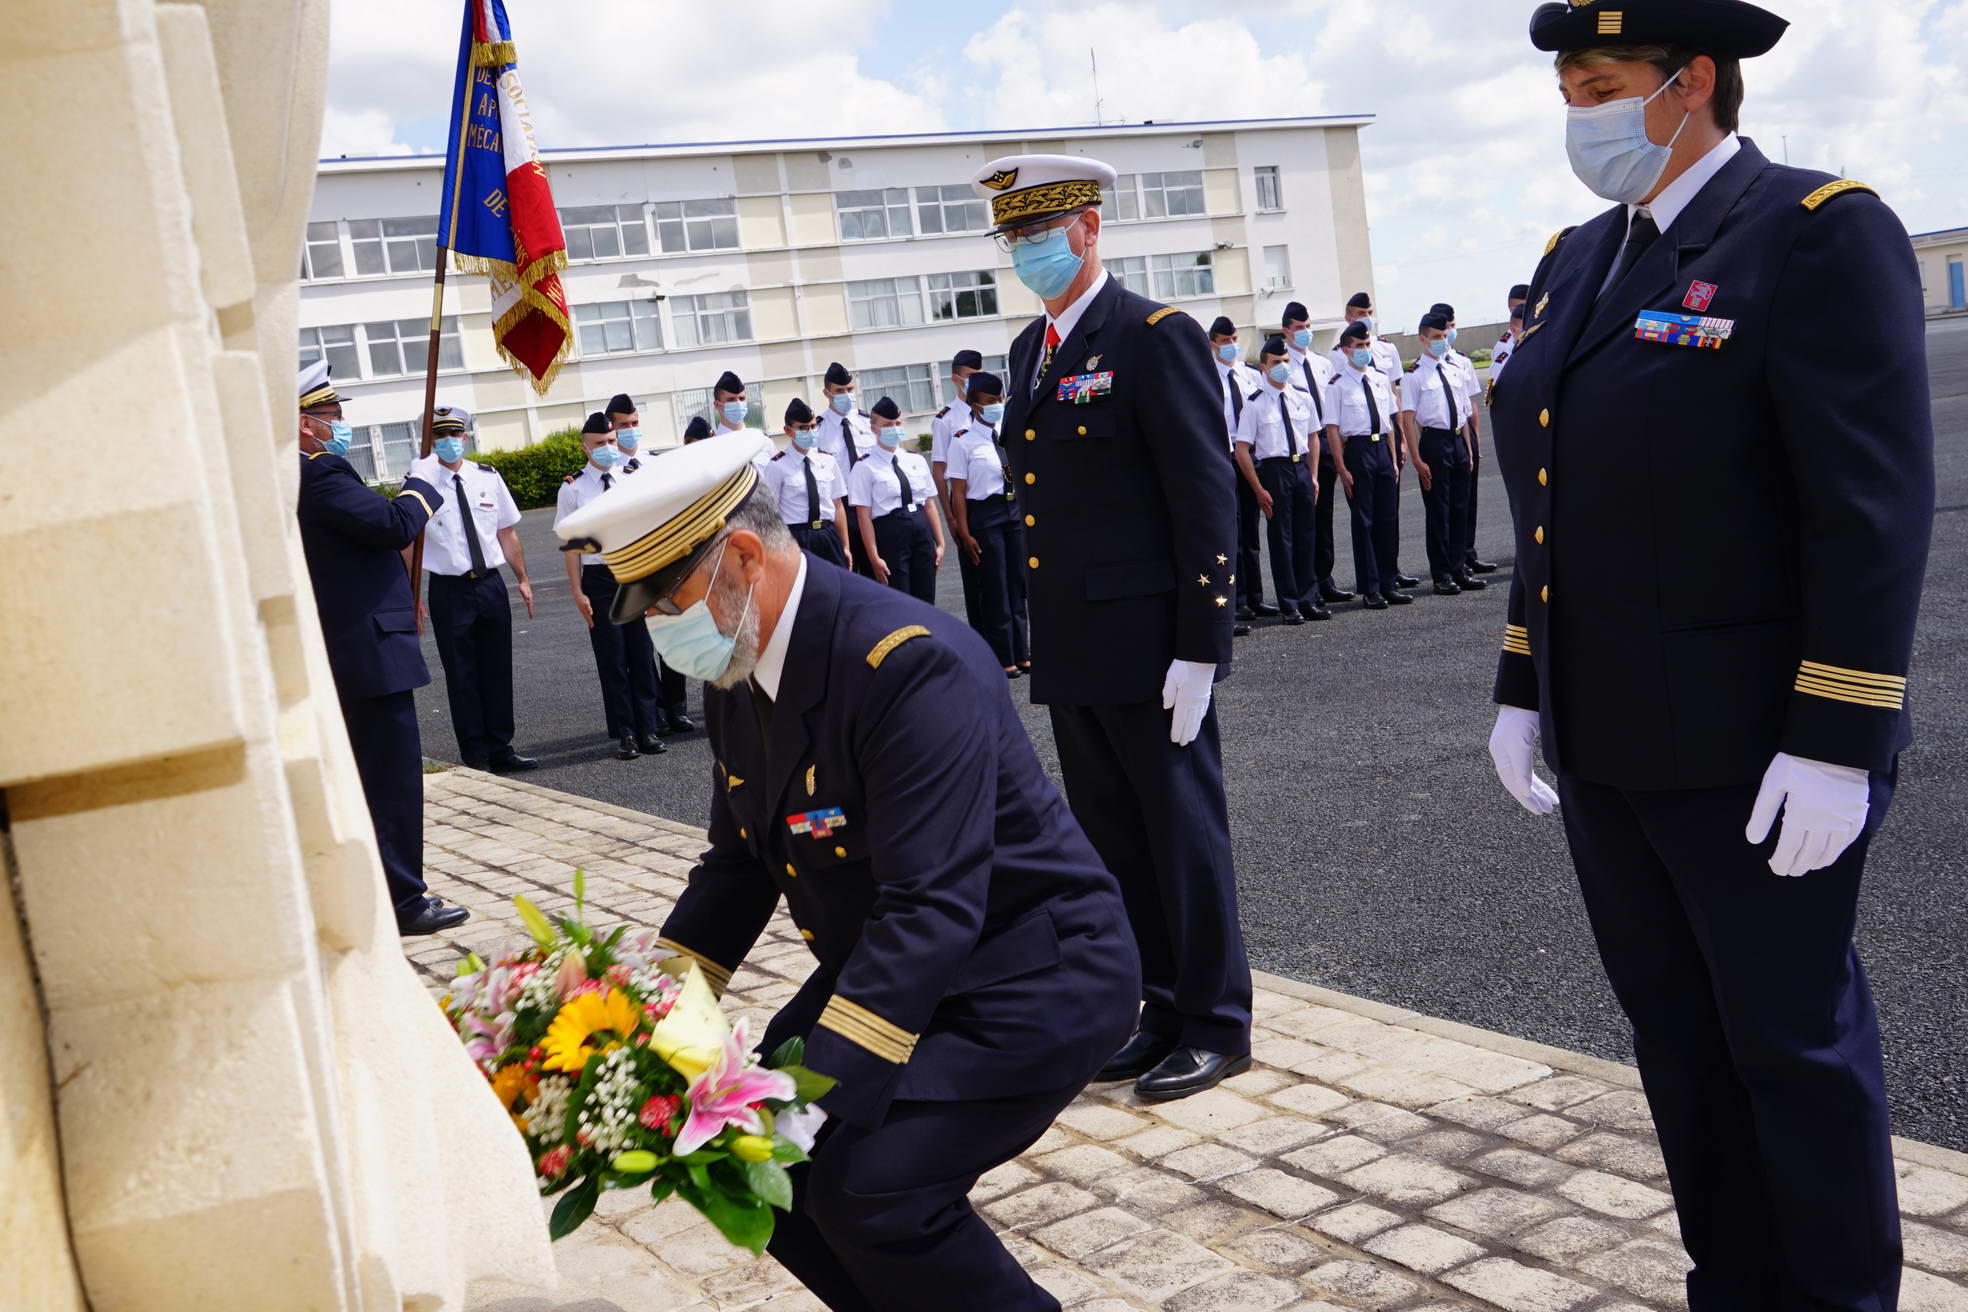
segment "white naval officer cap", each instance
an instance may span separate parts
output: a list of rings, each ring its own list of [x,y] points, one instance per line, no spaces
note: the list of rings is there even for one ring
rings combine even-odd
[[[329,366],[325,358],[320,358],[300,367],[298,374],[298,407],[304,410],[319,406],[338,403],[341,399],[334,389],[329,377]]]
[[[473,423],[473,414],[463,407],[454,405],[440,405],[433,409],[432,431],[437,434],[462,434],[469,431]]]
[[[1001,231],[1048,219],[1082,206],[1099,204],[1101,188],[1113,189],[1118,172],[1108,164],[1087,157],[1049,154],[1031,154],[1000,157],[985,164],[971,182],[976,195],[991,202],[993,231]]]
[[[610,615],[619,624],[637,618],[668,593],[695,567],[733,513],[752,493],[760,481],[754,459],[772,446],[768,437],[755,429],[711,437],[645,458],[638,476],[620,482],[561,521],[557,528],[563,550],[597,553],[620,585]]]

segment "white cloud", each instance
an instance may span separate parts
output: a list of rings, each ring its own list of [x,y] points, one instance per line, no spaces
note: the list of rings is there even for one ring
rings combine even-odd
[[[351,110],[339,108],[331,104],[325,112],[319,153],[321,158],[413,154],[412,146],[397,140],[395,124],[385,111],[373,107]]]

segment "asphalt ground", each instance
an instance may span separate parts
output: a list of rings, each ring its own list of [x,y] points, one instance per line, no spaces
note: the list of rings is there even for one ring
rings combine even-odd
[[[1484,592],[1439,599],[1423,589],[1414,606],[1373,613],[1343,606],[1332,622],[1288,628],[1266,623],[1237,643],[1233,676],[1217,688],[1243,922],[1252,965],[1367,998],[1607,1058],[1631,1061],[1630,1033],[1601,974],[1557,817],[1530,817],[1503,792],[1487,759],[1491,686],[1508,591],[1501,582]],[[1968,935],[1968,887],[1957,838],[1968,802],[1968,406],[1968,320],[1933,325],[1928,342],[1937,452],[1939,509],[1911,678],[1917,741],[1903,758],[1898,796],[1870,857],[1858,935],[1881,1012],[1896,1132],[1968,1151],[1968,995],[1959,955]],[[517,748],[542,762],[529,781],[697,825],[707,821],[712,758],[702,731],[671,740],[667,754],[624,763],[613,759],[587,640],[551,534],[551,510],[528,512],[521,528],[540,613],[529,623],[514,591]],[[1478,549],[1490,561],[1511,559],[1507,502],[1491,462],[1482,481]],[[435,683],[417,694],[427,755],[456,761],[438,658],[425,639]],[[1404,480],[1402,566],[1426,576],[1419,492],[1412,476]],[[1057,775],[1048,717],[1010,685],[1041,756]],[[953,561],[940,577],[939,603],[963,613]],[[1350,551],[1341,514],[1339,580],[1351,579]]]

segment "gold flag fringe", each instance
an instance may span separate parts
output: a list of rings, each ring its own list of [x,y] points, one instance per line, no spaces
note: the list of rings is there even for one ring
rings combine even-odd
[[[499,67],[516,63],[515,45],[509,41],[486,43],[473,43],[471,50],[472,64],[476,67]]]

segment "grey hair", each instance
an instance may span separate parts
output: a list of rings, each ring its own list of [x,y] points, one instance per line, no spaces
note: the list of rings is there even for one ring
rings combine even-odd
[[[796,545],[779,511],[774,498],[766,494],[762,481],[753,491],[727,518],[721,538],[741,529],[757,535],[769,554],[795,550]]]

